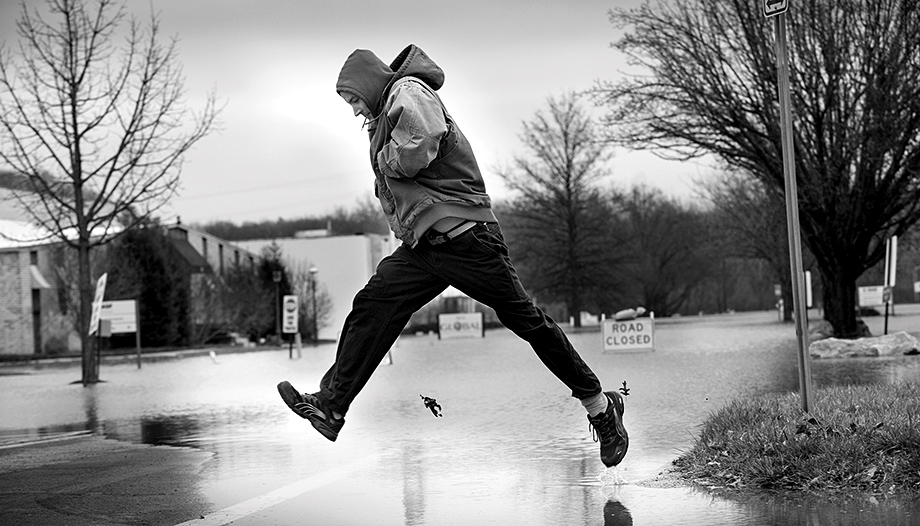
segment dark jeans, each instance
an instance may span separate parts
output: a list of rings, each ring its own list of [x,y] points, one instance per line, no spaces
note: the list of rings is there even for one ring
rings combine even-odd
[[[446,243],[432,245],[423,239],[413,248],[403,245],[379,263],[375,274],[356,296],[340,337],[335,362],[322,379],[320,395],[335,411],[344,414],[407,324],[411,315],[436,297],[450,285],[474,299],[494,309],[500,321],[509,329],[529,343],[548,369],[572,391],[572,396],[581,399],[601,393],[601,384],[556,323],[532,302],[520,282],[511,261],[498,223],[476,224],[476,226]]]

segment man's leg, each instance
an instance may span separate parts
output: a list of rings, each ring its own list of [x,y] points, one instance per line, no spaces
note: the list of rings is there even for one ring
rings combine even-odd
[[[436,275],[418,252],[424,251],[430,247],[409,248],[403,245],[379,263],[376,271],[367,284],[354,298],[352,309],[347,317],[340,337],[335,362],[321,380],[319,395],[333,411],[342,415],[346,413],[351,403],[369,379],[410,319],[411,315],[446,289],[447,283]]]
[[[443,250],[433,253],[437,266],[446,281],[471,297],[493,308],[504,325],[530,344],[539,357],[551,372],[572,390],[572,395],[582,401],[589,413],[588,420],[600,444],[600,458],[607,467],[618,465],[625,455],[628,447],[628,436],[622,421],[624,407],[622,398],[617,392],[602,392],[601,383],[573,347],[560,327],[532,302],[520,282],[511,261],[498,224],[490,224],[485,226],[478,225],[466,233],[443,245]]]
[[[529,343],[537,355],[552,373],[571,389],[573,397],[585,399],[601,393],[601,383],[576,351],[556,322],[535,305],[524,289],[512,264],[498,224],[491,223],[484,226],[479,225],[448,243],[439,246],[435,256],[439,260],[438,270],[447,282],[474,299],[494,309],[500,320],[507,328]]]

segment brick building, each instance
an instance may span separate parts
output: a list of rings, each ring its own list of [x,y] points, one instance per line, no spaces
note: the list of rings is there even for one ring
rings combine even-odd
[[[0,354],[50,354],[80,351],[80,337],[73,329],[72,313],[68,312],[69,292],[59,285],[67,280],[62,274],[58,257],[62,244],[54,240],[48,233],[32,225],[10,190],[21,180],[9,173],[0,171]],[[231,265],[253,265],[256,258],[254,254],[204,232],[179,224],[167,228],[169,239],[177,249],[193,279],[209,274],[221,275]]]
[[[43,329],[42,319],[58,320],[61,316],[56,293],[53,287],[53,272],[49,255],[49,244],[39,241],[41,234],[38,230],[23,222],[0,218],[0,354],[19,354],[42,353],[47,343]],[[65,340],[52,343],[65,346],[69,343]]]

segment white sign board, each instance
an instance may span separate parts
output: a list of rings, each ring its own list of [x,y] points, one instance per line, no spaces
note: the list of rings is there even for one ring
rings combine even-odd
[[[473,337],[484,338],[484,321],[482,312],[476,312],[472,313],[464,313],[438,314],[439,335],[439,339],[468,338]]]
[[[97,281],[92,307],[90,324],[88,334],[91,335],[95,334],[99,326],[101,306],[103,302],[107,278],[107,273],[103,273]]]
[[[859,307],[870,307],[881,306],[885,304],[884,295],[885,286],[862,286],[858,288],[858,301]]]
[[[284,295],[282,303],[282,332],[286,334],[294,333],[298,333],[298,317],[299,306],[297,296],[293,295]]]
[[[602,327],[603,351],[622,351],[642,349],[654,349],[654,317],[648,318],[638,318],[631,320],[618,321],[614,319],[604,320]]]
[[[896,283],[897,255],[897,236],[892,236],[887,240],[886,245],[885,271],[884,284],[889,287],[894,287]]]
[[[100,320],[109,320],[111,324],[111,333],[133,333],[137,332],[137,309],[135,300],[122,300],[118,301],[103,301],[101,305],[100,314]]]

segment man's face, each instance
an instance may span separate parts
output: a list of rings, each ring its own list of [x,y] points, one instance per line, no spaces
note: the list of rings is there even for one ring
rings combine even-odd
[[[365,102],[352,93],[342,92],[341,95],[346,102],[352,107],[355,117],[360,115],[367,119],[371,119],[372,116],[370,111]]]

